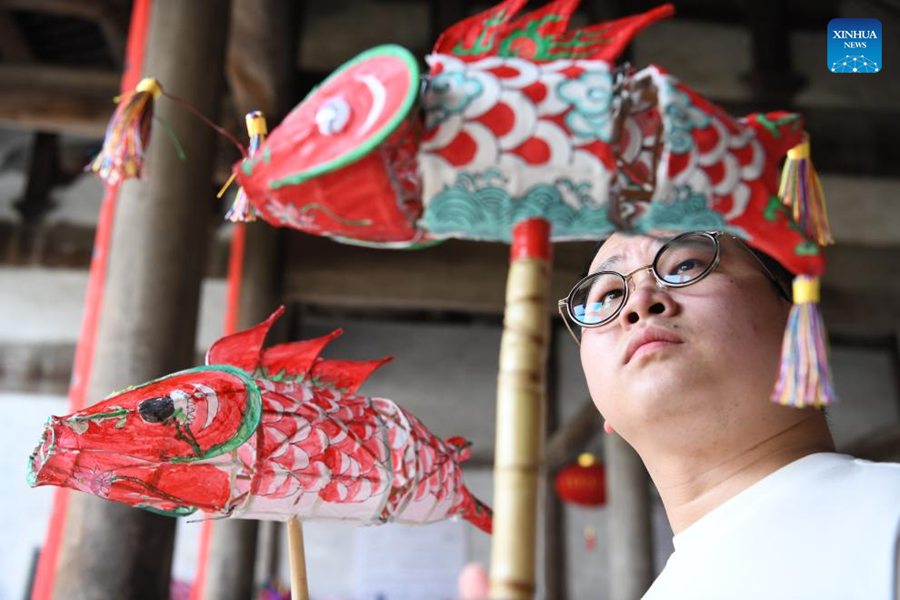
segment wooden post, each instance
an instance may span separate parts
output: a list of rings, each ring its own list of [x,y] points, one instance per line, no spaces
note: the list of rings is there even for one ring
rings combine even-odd
[[[242,115],[254,110],[264,111],[271,130],[290,109],[296,99],[293,94],[299,6],[297,0],[233,0],[226,70],[228,81],[237,111]],[[199,561],[208,560],[203,598],[210,600],[245,600],[253,595],[259,522],[250,520],[226,520],[214,522],[208,558],[198,557]],[[279,304],[282,271],[279,256],[280,231],[262,221],[245,225],[245,250],[238,316],[239,330],[251,326],[265,319]],[[279,532],[280,525],[275,523],[269,526]]]
[[[610,559],[610,600],[633,600],[642,597],[654,579],[653,554],[651,534],[651,510],[649,480],[642,462],[636,452],[617,434],[608,434],[603,437],[607,470],[608,501],[607,509],[609,533],[608,552]]]
[[[308,584],[306,571],[304,546],[301,523],[295,516],[288,521],[289,561],[290,561],[291,583],[291,598],[294,600],[309,600]]]
[[[43,240],[46,235],[43,226],[44,216],[55,207],[51,194],[60,177],[59,168],[59,142],[57,134],[38,131],[34,135],[24,196],[12,204],[21,217],[22,223],[15,231],[14,237],[18,237],[18,244],[14,247],[19,261],[24,264],[39,264],[42,253]]]
[[[544,576],[543,581],[544,597],[556,600],[568,600],[566,543],[567,539],[565,512],[563,504],[555,492],[554,479],[557,470],[544,463],[544,498],[543,549]],[[561,400],[560,371],[560,353],[555,332],[551,328],[547,381],[547,398],[545,416],[545,428],[548,438],[558,430]],[[568,335],[564,341],[568,342]]]
[[[95,367],[87,396],[95,402],[111,392],[192,365],[199,293],[208,239],[214,132],[181,106],[161,99],[155,113],[177,134],[188,158],[179,161],[172,143],[159,128],[148,150],[144,180],[124,183],[112,237],[104,308],[97,340]],[[72,495],[53,596],[59,600],[156,599],[168,597],[175,520],[81,494]],[[183,98],[206,115],[214,118],[219,105],[229,0],[157,0],[153,3],[144,73],[156,76],[169,91]]]
[[[518,223],[514,229],[500,356],[500,370],[498,378],[494,480],[494,514],[490,574],[490,598],[508,600],[531,599],[535,593],[535,547],[539,474],[543,433],[542,416],[545,393],[545,376],[548,335],[550,255],[550,224],[540,218]]]
[[[244,600],[253,596],[257,540],[260,524],[254,520],[232,519],[213,523],[209,547],[208,562],[202,596],[194,596],[214,600]],[[263,321],[277,306],[280,288],[277,231],[263,222],[245,224],[241,223],[235,226],[244,228],[245,248],[237,323],[239,330]]]

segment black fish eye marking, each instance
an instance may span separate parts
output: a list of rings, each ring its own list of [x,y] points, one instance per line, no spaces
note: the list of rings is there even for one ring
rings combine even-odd
[[[172,398],[167,396],[151,398],[143,401],[138,405],[138,412],[143,421],[149,423],[161,423],[172,417],[175,411],[174,403]]]

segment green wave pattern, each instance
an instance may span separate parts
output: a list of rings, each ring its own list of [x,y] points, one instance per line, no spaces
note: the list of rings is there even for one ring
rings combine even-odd
[[[566,179],[557,180],[554,184],[537,184],[528,189],[524,195],[514,198],[502,186],[502,178],[494,169],[481,174],[460,174],[455,183],[446,187],[428,202],[420,225],[435,235],[465,239],[510,242],[512,228],[516,223],[532,218],[543,218],[552,224],[552,239],[597,239],[610,233],[614,228],[608,218],[606,205],[588,204],[590,184],[577,185]],[[563,201],[560,187],[576,191],[581,199],[581,207],[577,210]]]
[[[689,186],[680,186],[675,189],[674,198],[669,202],[658,200],[651,202],[646,213],[634,222],[635,232],[649,234],[660,231],[676,233],[695,231],[724,231],[749,240],[749,235],[742,229],[728,224],[721,213],[709,207],[707,197],[703,194],[694,190]]]

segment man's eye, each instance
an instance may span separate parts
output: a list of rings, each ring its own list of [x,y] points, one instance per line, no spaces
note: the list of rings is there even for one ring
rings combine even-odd
[[[668,274],[665,279],[671,283],[682,283],[691,279],[696,276],[703,270],[704,266],[703,262],[697,259],[687,259],[678,263]]]
[[[695,259],[689,259],[684,261],[683,261],[677,265],[673,274],[680,273],[684,273],[691,270],[695,269],[699,266],[699,262]]]
[[[602,306],[606,306],[620,298],[623,293],[621,289],[616,289],[603,292],[598,292],[594,297],[592,304],[598,304]]]
[[[622,290],[613,290],[604,294],[601,299],[604,305],[609,304],[616,300],[618,300],[623,294]]]

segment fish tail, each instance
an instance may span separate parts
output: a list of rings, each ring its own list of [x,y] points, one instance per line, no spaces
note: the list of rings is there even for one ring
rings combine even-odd
[[[462,504],[460,512],[461,516],[487,534],[492,534],[492,524],[493,514],[491,508],[479,500],[467,489],[464,489],[465,499]]]

